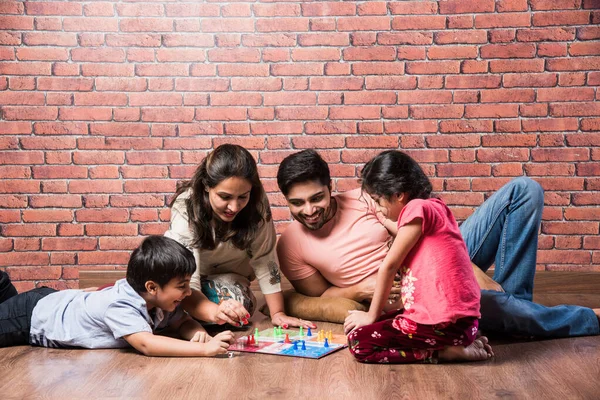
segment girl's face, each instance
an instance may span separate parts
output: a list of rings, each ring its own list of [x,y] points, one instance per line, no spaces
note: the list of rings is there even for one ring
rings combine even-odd
[[[397,221],[400,213],[403,208],[407,203],[403,200],[406,196],[403,194],[399,195],[395,194],[388,199],[382,196],[374,195],[370,195],[376,203],[379,211],[387,218],[393,221]]]
[[[221,220],[225,222],[232,222],[237,215],[249,202],[252,185],[247,179],[233,176],[224,180],[214,187],[208,189],[210,205],[215,215]]]

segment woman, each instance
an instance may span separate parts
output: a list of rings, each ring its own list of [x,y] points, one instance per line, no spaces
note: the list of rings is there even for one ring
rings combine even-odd
[[[272,323],[279,326],[292,326],[315,327],[310,322],[287,316],[284,311],[284,305],[280,285],[280,274],[276,251],[276,235],[267,198],[259,178],[256,164],[251,154],[241,146],[225,144],[218,147],[203,160],[190,181],[183,182],[178,188],[171,205],[172,209],[170,229],[164,234],[183,244],[193,251],[198,266],[192,278],[191,287],[195,290],[183,306],[196,318],[205,321],[243,326],[254,311],[257,301],[249,287],[252,280],[257,279],[270,311]],[[212,301],[216,305],[207,309],[205,301]]]

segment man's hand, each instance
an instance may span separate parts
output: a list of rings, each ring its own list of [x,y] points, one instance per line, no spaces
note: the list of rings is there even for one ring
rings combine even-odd
[[[359,301],[371,301],[373,297],[375,289],[377,278],[377,274],[375,273],[365,278],[359,282],[358,287],[359,291],[358,295]],[[401,293],[401,276],[398,274],[395,275],[393,285],[390,291],[389,298],[390,301],[394,302],[400,297]]]
[[[472,263],[473,270],[478,284],[481,290],[487,290],[499,292],[505,292],[501,285],[496,282],[491,278],[483,271],[479,267]]]

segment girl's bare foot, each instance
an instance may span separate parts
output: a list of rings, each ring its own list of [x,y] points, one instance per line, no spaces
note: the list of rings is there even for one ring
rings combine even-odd
[[[481,361],[486,360],[494,355],[491,347],[488,343],[488,339],[484,336],[481,336],[468,346],[449,346],[439,352],[439,359],[445,361]]]
[[[594,313],[595,313],[599,320],[600,320],[600,308],[594,308],[596,309],[592,309]]]

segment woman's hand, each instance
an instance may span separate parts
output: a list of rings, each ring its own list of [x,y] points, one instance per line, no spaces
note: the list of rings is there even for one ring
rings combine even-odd
[[[344,324],[344,330],[345,334],[347,334],[354,330],[363,326],[371,324],[375,322],[376,318],[373,317],[367,312],[355,310],[350,310],[348,317],[346,317]]]
[[[312,322],[293,317],[287,316],[284,312],[279,312],[271,316],[272,324],[275,326],[280,326],[286,329],[291,326],[298,327],[302,326],[304,328],[308,328],[315,329],[316,325]]]
[[[221,324],[228,323],[235,326],[242,326],[248,324],[248,319],[250,318],[250,314],[248,312],[241,303],[233,299],[229,299],[222,302],[218,305],[214,319],[214,323]]]

